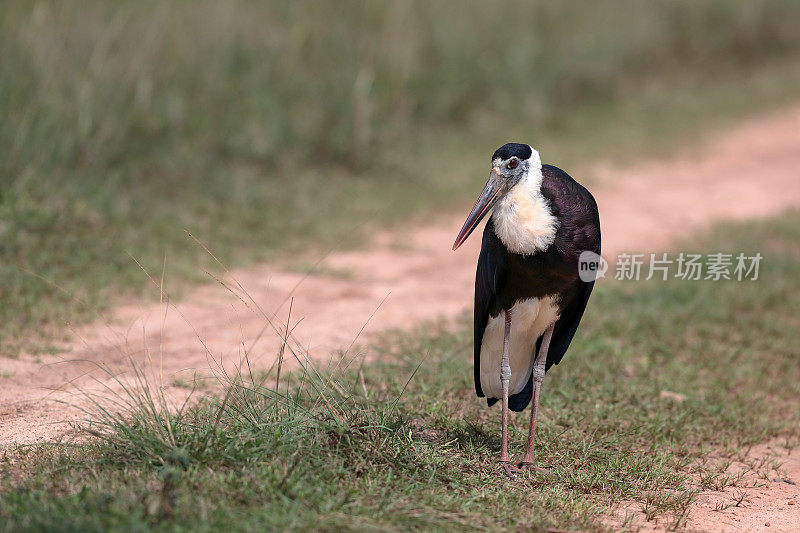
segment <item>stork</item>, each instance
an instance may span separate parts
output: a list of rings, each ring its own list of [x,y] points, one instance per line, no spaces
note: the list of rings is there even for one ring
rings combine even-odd
[[[454,242],[454,251],[466,240],[486,214],[494,207],[492,215],[485,226],[475,279],[474,336],[474,380],[477,397],[486,397],[489,407],[502,399],[502,429],[500,462],[506,474],[512,477],[521,469],[528,468],[544,471],[535,465],[534,447],[541,386],[546,373],[551,366],[560,362],[571,342],[584,312],[594,285],[594,279],[579,275],[579,260],[585,251],[600,255],[600,228],[598,208],[592,195],[564,171],[552,165],[542,165],[538,152],[526,144],[508,143],[493,153],[489,179]],[[517,466],[510,465],[508,453],[508,409],[521,412],[533,399],[526,454]]]

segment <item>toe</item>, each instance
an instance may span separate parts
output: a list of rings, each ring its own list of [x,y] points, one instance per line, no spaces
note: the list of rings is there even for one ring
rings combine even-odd
[[[537,466],[533,463],[529,462],[524,462],[519,463],[518,468],[520,471],[529,470],[545,475],[551,476],[552,475],[551,471]]]
[[[511,479],[515,479],[520,470],[509,462],[502,462],[501,464],[502,470],[507,477]]]

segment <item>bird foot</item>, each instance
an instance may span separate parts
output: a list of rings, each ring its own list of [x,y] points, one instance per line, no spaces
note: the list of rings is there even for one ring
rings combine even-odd
[[[517,467],[517,471],[521,472],[529,469],[540,474],[547,476],[551,476],[553,475],[551,471],[547,469],[542,468],[535,465],[535,463],[527,461],[521,461]]]
[[[508,478],[512,480],[516,479],[517,474],[522,470],[515,466],[508,461],[499,461],[499,463],[503,472]]]

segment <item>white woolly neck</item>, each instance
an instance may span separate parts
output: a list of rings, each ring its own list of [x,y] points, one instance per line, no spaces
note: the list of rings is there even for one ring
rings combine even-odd
[[[541,193],[542,176],[540,156],[534,149],[529,161],[528,171],[520,180],[496,205],[492,216],[495,232],[508,249],[512,252],[525,255],[530,255],[546,249],[554,242],[558,223],[551,211],[549,203]]]

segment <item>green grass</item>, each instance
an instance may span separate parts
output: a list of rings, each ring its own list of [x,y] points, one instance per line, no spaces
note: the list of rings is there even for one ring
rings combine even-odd
[[[127,295],[140,296],[147,284],[132,255],[149,271],[160,271],[165,261],[172,290],[199,279],[212,260],[183,232],[188,229],[228,263],[240,265],[317,246],[358,245],[371,227],[466,201],[482,181],[489,152],[511,138],[526,139],[540,147],[545,159],[569,167],[690,144],[705,130],[735,116],[779,105],[800,94],[800,7],[794,3],[770,0],[641,3],[631,0],[615,7],[579,2],[436,3],[199,1],[195,2],[11,1],[0,11],[0,154],[0,354],[48,347],[30,334],[57,333],[64,322],[79,323]]]
[[[391,334],[369,350],[381,360],[363,366],[363,382],[355,367],[325,374],[296,372],[276,389],[274,376],[228,376],[228,393],[173,412],[164,411],[157,392],[147,398],[133,389],[125,399],[137,405],[128,418],[100,411],[89,430],[96,437],[82,444],[33,446],[7,452],[2,466],[5,482],[0,490],[0,530],[255,530],[403,530],[602,529],[602,514],[618,501],[634,502],[650,518],[677,530],[685,524],[685,512],[700,490],[745,489],[744,479],[723,473],[725,463],[709,457],[742,458],[750,446],[778,436],[797,443],[800,406],[800,371],[796,365],[800,309],[800,212],[765,222],[723,226],[688,246],[696,250],[764,253],[761,275],[757,282],[680,282],[600,283],[578,335],[563,363],[550,371],[544,385],[537,460],[555,474],[550,478],[526,474],[512,482],[498,474],[499,408],[489,409],[473,394],[469,324],[453,332],[431,325],[416,332]],[[511,450],[522,454],[528,413],[512,417]],[[682,403],[660,397],[664,390],[684,395]]]

